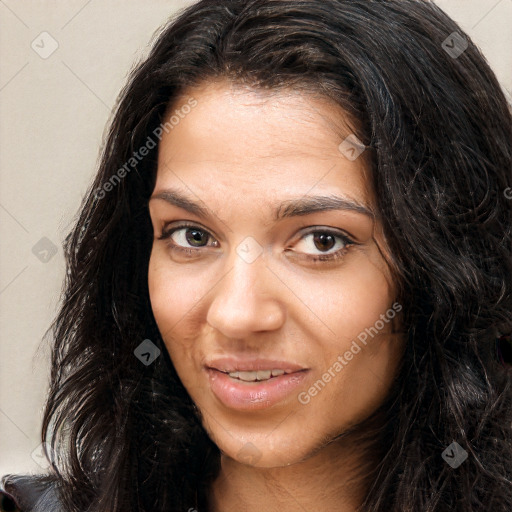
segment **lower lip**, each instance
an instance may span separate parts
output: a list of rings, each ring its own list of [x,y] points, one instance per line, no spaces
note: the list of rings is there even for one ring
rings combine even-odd
[[[245,382],[231,377],[227,374],[211,368],[207,368],[209,380],[212,391],[219,400],[226,406],[233,409],[244,410],[256,410],[268,408],[282,401],[302,384],[306,376],[307,370],[285,374],[271,378],[265,381],[251,382]]]

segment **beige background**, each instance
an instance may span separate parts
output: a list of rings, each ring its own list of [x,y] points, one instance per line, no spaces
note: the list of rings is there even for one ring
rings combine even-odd
[[[80,0],[66,1],[0,0],[0,185],[0,233],[2,244],[0,261],[0,475],[10,472],[42,472],[46,467],[39,457],[39,433],[42,407],[47,387],[49,354],[44,345],[37,352],[42,336],[54,317],[64,274],[64,264],[61,245],[88,184],[93,175],[102,138],[111,107],[133,63],[146,53],[153,34],[176,10],[193,2],[170,0]],[[451,15],[482,49],[512,102],[512,0],[437,0],[438,4]],[[39,242],[45,236],[57,250],[56,255],[41,252],[33,253],[33,247],[51,248],[47,241]],[[51,44],[58,44],[57,50],[45,59],[39,55],[51,49]]]

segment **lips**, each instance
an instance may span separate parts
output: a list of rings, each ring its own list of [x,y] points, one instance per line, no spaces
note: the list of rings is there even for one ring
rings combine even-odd
[[[266,359],[248,360],[239,360],[231,358],[222,358],[208,362],[205,366],[211,390],[217,399],[226,407],[243,411],[252,411],[267,408],[285,401],[303,382],[309,369],[293,362]]]

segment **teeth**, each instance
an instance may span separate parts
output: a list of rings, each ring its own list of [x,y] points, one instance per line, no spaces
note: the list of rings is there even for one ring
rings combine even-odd
[[[245,381],[258,381],[267,380],[273,377],[282,375],[287,372],[283,370],[277,369],[271,370],[249,371],[238,371],[229,373],[230,377]]]
[[[242,372],[238,372],[238,379],[245,381],[253,381],[257,380],[257,372],[252,371],[250,372],[240,371]]]
[[[271,376],[271,370],[267,370],[263,371],[257,371],[257,380],[268,380]]]

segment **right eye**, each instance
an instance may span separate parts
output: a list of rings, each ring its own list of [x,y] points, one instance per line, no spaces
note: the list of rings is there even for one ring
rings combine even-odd
[[[163,229],[160,237],[157,238],[160,240],[168,240],[168,245],[171,250],[187,254],[188,255],[197,255],[201,248],[208,246],[207,242],[209,238],[213,238],[210,233],[199,226],[187,223],[188,224],[181,224],[168,229]],[[216,242],[211,246],[218,247],[218,242]],[[206,242],[206,246],[201,244]]]

